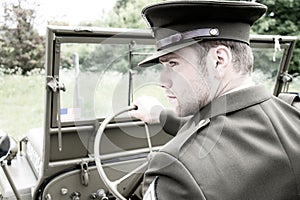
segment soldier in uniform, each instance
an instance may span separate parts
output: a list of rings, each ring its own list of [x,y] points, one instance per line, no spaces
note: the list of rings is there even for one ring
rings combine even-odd
[[[147,67],[160,62],[163,66],[160,79],[167,96],[174,108],[175,113],[180,117],[190,116],[173,139],[164,146],[160,151],[153,154],[144,177],[143,189],[144,199],[173,200],[183,199],[187,200],[214,199],[222,200],[263,199],[277,200],[288,199],[300,199],[300,112],[295,108],[273,96],[264,86],[254,84],[251,78],[253,59],[252,51],[249,45],[249,34],[251,25],[263,15],[267,9],[264,5],[254,2],[207,0],[198,1],[181,1],[165,2],[149,6],[143,9],[142,13],[152,30],[156,40],[157,52],[140,63],[140,67]],[[147,122],[156,122],[163,108],[158,104],[150,114],[157,114],[150,119],[144,112],[148,110],[151,105],[143,99],[133,102],[139,108],[130,114]]]

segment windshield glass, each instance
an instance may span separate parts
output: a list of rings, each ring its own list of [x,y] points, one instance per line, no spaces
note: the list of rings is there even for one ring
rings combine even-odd
[[[153,47],[145,45],[134,45],[134,53],[130,53],[129,44],[70,44],[66,43],[61,45],[60,72],[60,81],[64,83],[66,91],[61,93],[61,121],[88,120],[99,118],[104,118],[113,112],[126,106],[136,97],[146,95],[156,96],[160,100],[168,107],[169,106],[161,88],[158,85],[159,70],[160,64],[154,67],[143,69],[137,68],[137,63],[147,55],[144,55],[145,52],[153,51]]]
[[[289,85],[288,91],[291,92],[295,93],[299,93],[300,89],[300,78],[299,74],[295,74],[293,78],[293,80]]]
[[[272,93],[275,85],[278,72],[278,70],[280,66],[281,59],[284,51],[277,52],[275,53],[273,48],[261,48],[253,47],[254,63],[252,77],[255,83],[258,84],[264,84]]]

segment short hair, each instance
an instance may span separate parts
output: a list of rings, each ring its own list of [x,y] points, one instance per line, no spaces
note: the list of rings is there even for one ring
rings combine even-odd
[[[194,48],[198,51],[199,55],[200,58],[202,57],[206,57],[210,49],[219,45],[223,45],[230,49],[232,54],[233,60],[233,67],[235,71],[235,72],[240,73],[243,75],[247,75],[246,74],[250,75],[252,71],[254,59],[253,57],[253,53],[251,48],[249,45],[242,42],[233,41],[227,40],[205,40],[207,41],[202,41],[191,46]],[[203,65],[205,61],[201,59],[200,60],[199,62]]]

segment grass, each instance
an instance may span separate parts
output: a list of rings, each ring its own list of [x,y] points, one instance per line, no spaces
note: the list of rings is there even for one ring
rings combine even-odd
[[[40,75],[27,76],[13,75],[5,75],[0,77],[0,128],[7,133],[18,139],[26,135],[26,132],[30,129],[44,126],[43,125],[44,108],[44,76]]]

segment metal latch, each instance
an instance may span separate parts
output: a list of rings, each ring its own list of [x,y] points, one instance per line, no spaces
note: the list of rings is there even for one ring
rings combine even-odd
[[[81,179],[82,185],[87,186],[88,186],[89,180],[88,164],[87,162],[82,162],[81,165]]]
[[[47,83],[48,89],[49,87],[52,91],[53,92],[59,92],[61,90],[65,92],[66,90],[65,86],[64,84],[59,82],[58,80],[58,76],[52,77],[54,76],[47,76]]]
[[[47,85],[50,90],[54,93],[57,93],[57,117],[58,135],[58,147],[59,151],[62,151],[62,141],[61,124],[60,105],[60,92],[61,90],[65,92],[66,90],[65,86],[63,83],[59,82],[58,76],[47,76]]]
[[[293,76],[287,73],[288,72],[284,72],[280,74],[280,78],[283,83],[283,92],[288,92],[289,88],[290,81],[291,83],[293,80]]]

